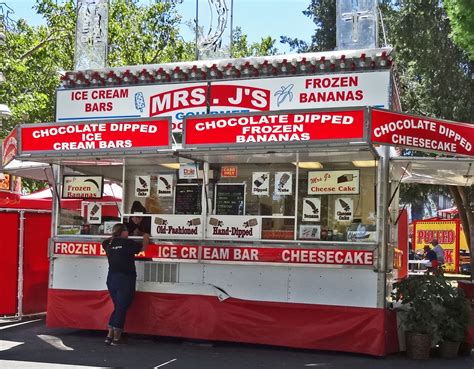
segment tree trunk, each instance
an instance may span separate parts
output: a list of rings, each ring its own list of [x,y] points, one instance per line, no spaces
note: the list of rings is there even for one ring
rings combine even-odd
[[[466,238],[466,240],[470,250],[471,280],[474,281],[474,219],[474,215],[470,208],[470,201],[468,193],[466,187],[458,186],[449,186],[450,191],[453,196],[464,231]]]

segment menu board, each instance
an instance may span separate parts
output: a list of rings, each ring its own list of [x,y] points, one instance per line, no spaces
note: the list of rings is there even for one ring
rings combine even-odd
[[[216,193],[215,197],[216,211],[216,215],[245,215],[245,184],[216,184]]]
[[[188,214],[200,215],[202,211],[201,205],[202,197],[202,185],[193,184],[181,185],[177,184],[175,192],[175,214]]]

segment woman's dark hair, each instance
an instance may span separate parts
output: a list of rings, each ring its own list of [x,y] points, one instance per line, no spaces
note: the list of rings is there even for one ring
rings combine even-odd
[[[118,223],[114,225],[112,229],[112,238],[116,238],[120,237],[123,231],[127,231],[128,229],[126,225],[122,223]]]
[[[140,201],[134,201],[132,204],[131,209],[131,213],[146,213],[146,208],[142,205]]]

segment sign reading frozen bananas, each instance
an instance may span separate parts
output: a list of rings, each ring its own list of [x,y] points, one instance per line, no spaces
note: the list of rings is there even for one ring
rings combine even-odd
[[[274,194],[277,195],[292,195],[292,173],[286,172],[276,172],[275,175],[275,189]]]
[[[359,181],[360,177],[359,170],[339,170],[337,171],[314,171],[308,172],[308,195],[325,194],[359,194],[360,189],[359,186]]]
[[[269,195],[269,179],[270,173],[268,172],[253,172],[252,177],[252,194],[255,195]]]
[[[138,197],[149,197],[150,195],[150,186],[151,182],[150,180],[150,176],[136,176],[135,179],[135,196]]]
[[[158,175],[157,184],[157,189],[158,197],[170,197],[172,196],[173,180],[173,176],[171,175]]]
[[[200,216],[192,215],[172,215],[164,214],[153,216],[152,219],[151,236],[154,237],[174,239],[178,238],[193,239],[198,239],[202,238],[202,222]]]
[[[302,220],[308,222],[319,222],[321,219],[321,202],[320,198],[304,198],[303,201],[303,209]]]
[[[214,239],[223,239],[227,240],[231,239],[246,240],[256,240],[261,238],[261,219],[253,216],[235,216],[215,215],[207,218],[207,238]]]
[[[73,198],[94,199],[98,199],[102,198],[103,180],[103,176],[74,176],[64,175],[63,179],[62,198]]]
[[[353,218],[353,200],[350,198],[336,198],[335,205],[335,217],[336,221],[343,222],[352,222]]]

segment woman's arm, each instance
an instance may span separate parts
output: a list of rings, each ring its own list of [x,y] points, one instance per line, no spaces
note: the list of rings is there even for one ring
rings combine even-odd
[[[143,240],[142,247],[141,251],[145,252],[149,244],[150,239],[150,235],[147,233],[146,232],[143,236]]]

